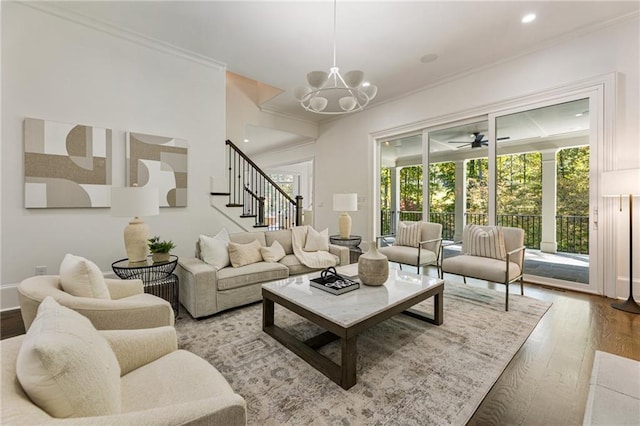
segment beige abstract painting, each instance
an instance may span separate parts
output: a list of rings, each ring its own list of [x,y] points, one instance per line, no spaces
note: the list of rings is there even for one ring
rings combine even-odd
[[[29,208],[85,208],[110,206],[110,191],[112,180],[112,130],[84,125],[63,123],[31,118],[25,118],[24,123],[24,207]]]
[[[127,136],[127,162],[128,166],[127,175],[128,185],[149,186],[157,187],[159,191],[160,207],[187,207],[188,159],[188,145],[186,140],[169,137],[158,136],[129,132]]]

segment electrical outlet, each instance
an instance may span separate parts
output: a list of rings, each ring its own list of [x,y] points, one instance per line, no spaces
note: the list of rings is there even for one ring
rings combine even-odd
[[[46,275],[47,271],[47,267],[43,265],[44,266],[36,266],[35,269],[35,275]]]

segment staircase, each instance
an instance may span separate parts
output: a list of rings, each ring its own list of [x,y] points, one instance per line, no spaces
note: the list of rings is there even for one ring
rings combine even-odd
[[[211,192],[212,199],[211,205],[239,226],[247,231],[252,228],[287,229],[302,223],[302,196],[298,195],[293,199],[280,187],[245,154],[234,144],[230,140],[226,140],[228,160],[228,192]]]

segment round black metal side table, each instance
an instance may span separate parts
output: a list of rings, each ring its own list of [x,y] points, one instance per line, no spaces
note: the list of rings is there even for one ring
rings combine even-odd
[[[162,262],[153,262],[150,255],[146,261],[138,262],[130,262],[125,258],[112,263],[112,269],[117,276],[122,279],[138,279],[142,280],[145,292],[162,298],[168,301],[173,307],[176,319],[179,313],[179,292],[178,277],[173,272],[177,266],[178,256],[171,255],[168,261]]]
[[[358,247],[361,242],[361,236],[351,235],[347,238],[343,238],[339,235],[331,235],[329,238],[331,244],[348,247],[350,251],[350,263],[357,263],[360,255],[362,254],[362,250]]]

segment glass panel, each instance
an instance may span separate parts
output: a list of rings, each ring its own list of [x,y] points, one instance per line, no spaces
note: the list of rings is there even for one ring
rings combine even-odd
[[[496,127],[498,136],[496,169],[497,225],[523,228],[526,236],[527,256],[525,267],[527,274],[569,281],[588,283],[589,195],[589,105],[588,98],[503,116],[496,119]]]
[[[487,223],[488,215],[488,158],[488,141],[486,137],[489,123],[485,120],[477,122],[449,127],[439,130],[429,131],[429,221],[443,224],[443,239],[461,241],[462,229],[466,223]]]

